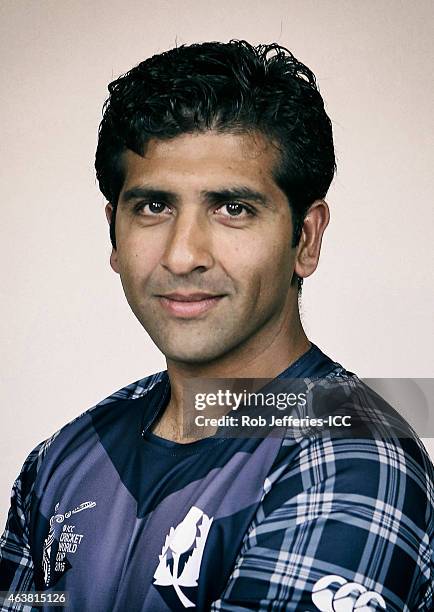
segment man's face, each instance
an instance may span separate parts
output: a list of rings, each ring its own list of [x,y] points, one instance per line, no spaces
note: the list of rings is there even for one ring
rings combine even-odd
[[[135,315],[156,344],[169,360],[187,363],[206,363],[224,356],[235,349],[252,347],[259,340],[266,343],[281,330],[297,297],[296,283],[291,283],[294,267],[295,249],[291,249],[292,223],[288,201],[274,181],[272,172],[277,162],[277,151],[265,137],[259,134],[222,134],[212,132],[183,135],[170,140],[150,140],[144,158],[128,150],[123,157],[125,176],[116,214],[116,249],[112,252],[111,265],[120,275],[126,297]],[[107,217],[111,216],[111,206],[107,204]]]

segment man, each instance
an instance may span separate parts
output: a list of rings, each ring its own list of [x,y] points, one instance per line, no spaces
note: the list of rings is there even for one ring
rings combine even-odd
[[[430,610],[434,572],[433,467],[421,442],[409,429],[404,437],[386,435],[379,425],[373,436],[288,435],[185,437],[183,427],[186,405],[184,388],[193,378],[301,380],[322,390],[331,411],[335,408],[326,389],[335,384],[344,395],[356,387],[357,379],[308,340],[300,321],[298,301],[303,279],[315,272],[330,211],[324,200],[335,170],[332,129],[311,71],[278,44],[254,47],[243,41],[183,46],[148,59],[111,84],[99,135],[95,166],[100,187],[108,202],[106,210],[112,244],[111,266],[120,276],[127,300],[137,318],[166,357],[168,371],[151,375],[118,391],[68,425],[31,452],[16,483],[2,547],[0,589],[16,592],[35,589],[50,594],[68,592],[68,609],[108,611],[221,610]],[[20,605],[10,598],[3,610],[20,609]]]

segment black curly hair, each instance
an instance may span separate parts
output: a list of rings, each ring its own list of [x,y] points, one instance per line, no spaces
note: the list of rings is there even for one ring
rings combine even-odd
[[[326,195],[336,169],[331,122],[327,114],[312,71],[294,57],[292,53],[278,44],[270,44],[254,46],[243,40],[231,40],[227,43],[211,42],[180,46],[145,60],[108,85],[109,96],[105,103],[99,131],[95,162],[96,174],[101,192],[114,207],[110,229],[112,246],[116,248],[115,226],[116,208],[123,181],[122,153],[127,149],[144,156],[147,143],[151,138],[170,139],[182,134],[212,130],[220,132],[238,132],[259,131],[268,137],[280,150],[280,161],[274,171],[275,182],[286,195],[292,212],[294,230],[292,238],[292,247],[298,244],[305,215],[312,202]]]

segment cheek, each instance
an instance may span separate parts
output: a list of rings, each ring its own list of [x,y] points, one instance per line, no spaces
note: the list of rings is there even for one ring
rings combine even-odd
[[[120,243],[118,250],[118,259],[121,277],[126,280],[129,284],[134,283],[141,283],[147,279],[158,264],[160,259],[160,255],[154,244],[144,243],[143,239],[135,238],[132,236]]]
[[[266,234],[256,235],[240,236],[238,240],[225,244],[224,255],[220,260],[229,275],[240,283],[246,285],[257,286],[260,290],[268,289],[285,284],[284,279],[288,279],[287,286],[289,286],[295,260],[295,250],[291,248],[290,238],[286,234],[282,235],[277,234],[275,240],[269,240],[274,232],[270,231]]]

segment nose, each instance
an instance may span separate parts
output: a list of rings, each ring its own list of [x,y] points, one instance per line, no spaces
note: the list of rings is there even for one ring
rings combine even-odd
[[[184,211],[180,212],[171,225],[170,232],[167,243],[161,262],[162,265],[174,275],[186,275],[195,270],[204,271],[211,268],[214,263],[214,259],[212,255],[212,243],[208,225],[206,219],[202,219],[196,211]]]

